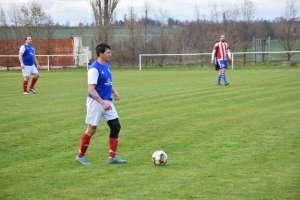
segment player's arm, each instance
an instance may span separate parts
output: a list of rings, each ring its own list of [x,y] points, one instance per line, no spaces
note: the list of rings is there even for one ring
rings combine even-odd
[[[34,56],[34,62],[37,68],[40,68],[40,66],[37,60],[36,56]]]
[[[120,96],[116,90],[116,88],[115,90],[113,86],[112,88],[112,92],[115,100],[118,101],[120,98]]]
[[[216,51],[215,48],[212,52],[211,59],[211,64],[214,64],[215,62],[215,55]]]
[[[229,49],[228,48],[227,52],[229,60],[233,59],[231,57],[231,53]]]
[[[24,65],[23,60],[22,58],[25,50],[24,46],[21,46],[20,50],[19,51],[19,59],[21,68],[24,69]]]

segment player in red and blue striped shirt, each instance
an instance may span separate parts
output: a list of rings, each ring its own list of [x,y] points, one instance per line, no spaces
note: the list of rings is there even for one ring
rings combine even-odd
[[[220,42],[216,43],[214,46],[212,54],[211,63],[214,64],[215,60],[215,56],[216,58],[220,68],[219,71],[217,85],[220,86],[221,84],[220,82],[222,78],[225,86],[229,85],[229,84],[226,79],[226,75],[225,72],[228,67],[227,56],[228,53],[228,57],[230,61],[231,59],[231,55],[229,46],[226,42],[225,44],[225,35],[221,35],[220,40]],[[217,57],[216,55],[217,53]]]

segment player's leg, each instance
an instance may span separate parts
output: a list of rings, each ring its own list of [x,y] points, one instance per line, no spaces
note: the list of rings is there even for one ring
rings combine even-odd
[[[221,66],[220,60],[217,61],[218,65],[218,74],[217,85],[220,86],[221,86],[221,83],[220,83],[222,76],[221,70],[220,66]]]
[[[34,88],[35,85],[39,77],[39,75],[38,71],[36,67],[33,67],[32,72],[34,76],[32,79],[31,84],[29,88],[29,92],[30,91],[34,93],[36,93],[35,89]]]
[[[107,122],[108,126],[110,127],[109,144],[110,148],[109,150],[109,154],[108,163],[111,164],[122,164],[128,162],[125,160],[123,160],[119,158],[116,154],[117,149],[119,140],[119,134],[121,127],[116,110],[112,102],[111,101],[107,101],[105,102],[109,103],[112,109],[104,112],[103,120]]]
[[[221,83],[220,83],[222,75],[221,73],[221,69],[219,69],[218,73],[217,86],[221,86]]]
[[[110,148],[109,153],[108,163],[111,164],[123,164],[127,162],[126,160],[123,160],[116,155],[116,153],[118,145],[119,138],[119,134],[121,127],[121,126],[117,117],[116,119],[110,120],[106,123],[108,124],[110,128],[109,143]]]
[[[23,84],[22,82],[23,88],[23,94],[29,94],[29,92],[27,90],[28,83],[30,78],[31,72],[31,71],[30,67],[26,66],[25,66],[23,70],[22,68],[23,80]]]
[[[226,72],[225,74],[226,69],[224,69],[222,77],[223,77],[224,84],[225,86],[229,85],[229,82],[227,82],[226,77]]]
[[[225,60],[221,61],[220,65],[221,69],[221,78],[223,79],[224,83],[225,86],[229,85],[229,84],[226,79],[226,73],[225,72],[227,68],[227,62],[228,61]]]
[[[118,146],[119,134],[121,127],[120,123],[118,119],[119,118],[117,118],[113,120],[109,120],[107,123],[110,128],[109,143],[110,148],[109,152],[109,156],[110,158],[114,158],[116,154],[117,148]]]
[[[79,149],[78,155],[76,156],[76,160],[78,163],[86,165],[86,164],[90,164],[85,156],[85,154],[88,148],[92,135],[96,132],[97,126],[94,126],[88,125],[88,127],[84,134],[82,136]]]
[[[87,109],[86,120],[86,124],[88,124],[87,130],[82,135],[80,144],[79,151],[76,157],[76,161],[82,164],[90,164],[85,156],[86,153],[89,146],[90,141],[92,137],[96,132],[101,116],[104,111],[100,103],[90,98],[87,98],[86,105]]]
[[[80,157],[84,156],[88,148],[90,141],[91,137],[96,133],[97,126],[88,125],[87,129],[82,136],[79,150],[78,155]]]

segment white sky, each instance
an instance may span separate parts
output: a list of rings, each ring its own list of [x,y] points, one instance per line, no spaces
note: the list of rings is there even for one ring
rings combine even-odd
[[[189,20],[187,21],[195,20],[195,4],[200,9],[201,15],[205,15],[209,20],[211,11],[210,9],[214,3],[218,5],[218,9],[229,8],[236,4],[240,6],[243,1],[244,0],[170,0],[148,0],[151,11],[148,16],[154,19],[160,15],[160,11],[162,11],[168,15],[168,17],[182,21]],[[92,22],[92,15],[91,8],[89,4],[89,0],[32,0],[42,5],[43,10],[50,15],[55,24],[57,22],[64,25],[68,20],[71,25],[76,25],[80,22]],[[253,0],[254,4],[256,7],[256,19],[262,19],[271,20],[281,16],[285,9],[286,5],[286,0]],[[144,15],[145,2],[146,0],[120,0],[120,1],[117,7],[117,20],[122,20],[127,12],[131,6],[139,18]],[[13,4],[20,5],[30,1],[30,0],[0,0],[0,4],[4,10],[6,14]],[[298,16],[300,16],[299,4],[299,0],[295,0],[295,3],[298,10]]]

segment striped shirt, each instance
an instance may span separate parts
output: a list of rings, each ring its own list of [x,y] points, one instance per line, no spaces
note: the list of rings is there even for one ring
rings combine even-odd
[[[229,49],[230,49],[228,44],[224,42],[219,42],[215,44],[213,50],[215,50],[217,53],[217,60],[227,60],[226,54],[230,52]]]

